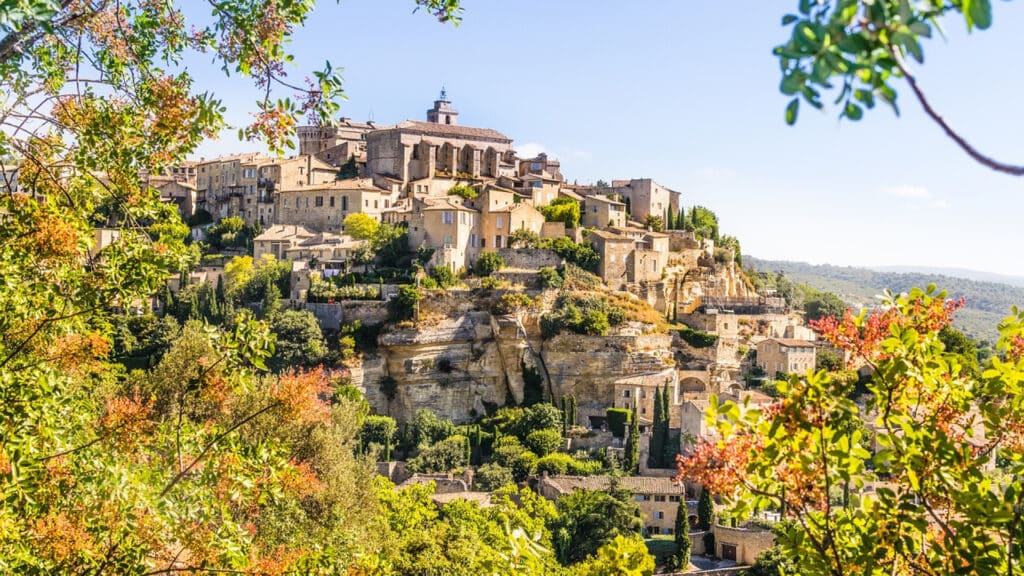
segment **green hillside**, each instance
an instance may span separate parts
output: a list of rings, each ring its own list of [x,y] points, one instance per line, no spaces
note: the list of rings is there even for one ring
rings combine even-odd
[[[835,293],[855,308],[875,306],[878,301],[875,297],[887,288],[897,292],[906,291],[913,287],[926,287],[932,283],[949,293],[952,298],[964,297],[966,306],[958,312],[955,321],[957,327],[975,339],[993,342],[998,338],[997,324],[1009,314],[1012,306],[1024,307],[1024,287],[992,282],[985,282],[944,275],[871,270],[864,268],[817,265],[787,261],[763,260],[748,256],[743,261],[761,272],[781,272],[792,281],[808,284],[816,289]]]

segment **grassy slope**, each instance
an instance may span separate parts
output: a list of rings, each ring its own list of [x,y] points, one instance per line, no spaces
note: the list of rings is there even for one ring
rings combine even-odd
[[[897,292],[906,291],[915,286],[924,288],[932,282],[955,298],[963,297],[966,301],[965,308],[958,312],[955,325],[969,335],[976,339],[993,341],[998,338],[997,324],[1009,314],[1012,306],[1024,307],[1024,288],[1005,284],[978,281],[935,274],[903,273],[826,265],[813,265],[797,262],[761,260],[747,256],[744,261],[760,271],[771,272],[781,271],[792,280],[808,284],[817,289],[833,292],[855,307],[871,307],[878,301],[873,297],[887,288]]]

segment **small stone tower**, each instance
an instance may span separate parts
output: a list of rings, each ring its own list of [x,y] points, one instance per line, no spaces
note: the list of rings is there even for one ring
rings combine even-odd
[[[458,125],[458,112],[452,108],[451,103],[447,96],[446,90],[443,87],[438,98],[434,103],[434,107],[427,111],[427,121],[432,123],[454,125]]]

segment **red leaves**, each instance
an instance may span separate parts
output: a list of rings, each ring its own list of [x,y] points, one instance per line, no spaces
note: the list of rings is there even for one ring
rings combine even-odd
[[[134,445],[144,436],[148,435],[156,424],[151,418],[151,402],[140,400],[137,391],[131,398],[125,397],[117,397],[107,401],[106,414],[100,419],[100,427],[104,435],[109,435],[119,449],[127,449]]]
[[[761,439],[751,434],[743,434],[715,442],[701,440],[688,457],[677,456],[678,480],[692,481],[700,484],[715,494],[730,495],[741,485],[752,450],[760,449]]]
[[[305,423],[327,422],[330,412],[330,407],[326,398],[331,392],[330,380],[321,366],[311,371],[302,372],[293,371],[280,377],[278,381],[271,387],[270,394],[273,399],[280,403],[284,418]]]

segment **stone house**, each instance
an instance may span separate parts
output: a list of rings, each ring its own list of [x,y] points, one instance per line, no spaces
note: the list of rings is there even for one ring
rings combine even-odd
[[[603,228],[611,226],[625,226],[627,221],[625,204],[600,194],[584,197],[584,204],[581,216],[581,225],[594,228]]]
[[[242,215],[243,195],[255,196],[258,183],[258,167],[273,160],[262,153],[247,153],[214,158],[209,160],[200,160],[196,165],[196,186],[198,193],[206,199],[206,209],[215,219]]]
[[[691,525],[696,523],[697,500],[688,500],[685,488],[668,477],[628,476],[616,479],[617,486],[633,493],[634,499],[641,511],[643,527],[645,535],[674,534],[676,517],[681,501],[685,501]],[[552,476],[544,475],[538,480],[537,489],[539,494],[553,501],[575,490],[607,491],[610,487],[612,480],[606,476],[579,477],[575,476]]]
[[[372,121],[362,123],[343,117],[330,126],[301,126],[297,128],[300,155],[316,155],[321,160],[335,166],[342,164],[352,155],[358,157],[365,154],[366,135],[376,128]],[[326,156],[323,154],[330,151],[334,153]]]
[[[258,171],[258,183],[255,194],[248,192],[243,194],[241,215],[248,224],[265,226],[276,223],[288,223],[279,221],[274,217],[277,209],[275,193],[290,190],[300,190],[308,187],[332,182],[336,179],[337,169],[309,155],[302,155],[286,159],[273,159],[269,162],[260,165]]]
[[[649,215],[658,216],[665,218],[670,211],[673,215],[679,212],[681,193],[662,186],[651,179],[612,180],[612,188],[628,202],[630,215],[635,220],[644,222]]]
[[[382,213],[390,208],[398,199],[398,192],[376,186],[370,178],[358,178],[357,179],[333,180],[327,183],[312,185],[306,187],[283,190],[275,194],[275,224],[304,225],[317,230],[341,230],[345,217],[354,213],[364,213],[380,221]]]
[[[649,424],[653,422],[655,393],[660,393],[664,386],[669,386],[670,406],[669,410],[670,420],[669,428],[680,428],[680,413],[677,407],[680,399],[679,390],[679,379],[675,368],[670,368],[659,372],[652,372],[624,378],[615,382],[613,386],[614,400],[612,404],[616,407],[630,409],[635,405],[642,424]]]
[[[433,266],[447,266],[454,272],[471,267],[482,246],[479,234],[479,212],[462,204],[459,197],[415,199],[409,220],[408,239],[410,249],[414,250],[421,247],[435,249],[431,262]]]
[[[528,230],[541,235],[545,217],[531,205],[519,201],[519,197],[513,191],[491,185],[483,186],[480,196],[465,204],[479,211],[480,215],[479,234],[481,248],[501,249],[507,247],[509,235],[517,230]]]
[[[317,232],[302,226],[292,225],[276,225],[269,228],[254,239],[254,259],[258,260],[265,254],[271,254],[279,260],[300,261],[316,260],[322,263],[332,262],[348,263],[356,250],[362,247],[364,242],[356,240],[347,235],[328,232]]]
[[[541,175],[529,173],[520,178],[522,184],[521,193],[528,198],[535,207],[544,206],[548,205],[559,196],[560,181],[546,175]]]
[[[186,181],[169,178],[154,178],[149,181],[152,187],[159,191],[161,200],[175,204],[182,218],[186,219],[194,215],[204,202],[200,202],[200,197],[195,185]]]
[[[253,245],[253,260],[258,260],[265,254],[271,254],[280,260],[286,259],[287,251],[299,243],[315,236],[317,233],[301,225],[273,225],[254,238]]]
[[[558,160],[550,159],[546,153],[542,152],[533,158],[518,159],[518,166],[517,175],[521,178],[530,174],[544,176],[551,178],[559,182],[563,180],[560,170],[560,163]]]
[[[447,95],[443,92],[427,115],[427,122],[407,121],[367,133],[366,175],[385,174],[400,180],[404,184],[426,178],[440,177],[477,179],[483,177],[496,178],[500,175],[501,165],[513,156],[511,139],[493,129],[462,126],[458,125],[458,112],[453,109]]]
[[[780,373],[802,373],[810,369],[814,369],[816,364],[816,348],[812,341],[780,338],[769,338],[757,344],[757,365],[769,375]]]
[[[629,282],[628,273],[629,260],[634,248],[635,241],[632,239],[606,230],[589,230],[586,240],[600,256],[597,273],[608,286],[615,290],[621,290]]]
[[[714,555],[725,560],[735,561],[739,564],[753,565],[758,555],[774,546],[774,533],[768,529],[754,526],[746,527],[728,527],[716,522],[712,527],[712,532],[715,537],[715,548]]]

